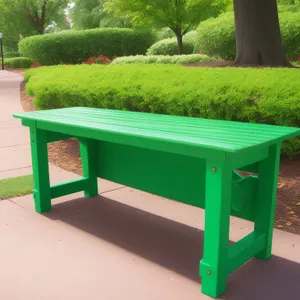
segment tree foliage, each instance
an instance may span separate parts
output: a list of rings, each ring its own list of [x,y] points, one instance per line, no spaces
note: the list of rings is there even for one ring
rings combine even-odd
[[[74,5],[71,10],[71,16],[74,28],[79,29],[92,29],[102,27],[102,28],[107,27],[119,27],[123,28],[126,27],[130,27],[128,20],[123,16],[117,16],[119,17],[114,16],[109,12],[104,7],[108,0],[75,0]]]
[[[176,36],[178,41],[179,53],[182,53],[182,39],[183,35],[190,31],[202,21],[210,17],[214,17],[218,15],[228,7],[229,0],[150,0],[111,0],[106,3],[105,7],[118,16],[127,16],[133,25],[148,25],[159,28],[169,27]]]
[[[67,6],[69,0],[0,0],[0,25],[1,29],[4,33],[4,37],[10,41],[17,40],[22,36],[28,36],[36,34],[44,34],[46,27],[54,22],[60,24],[65,23],[65,14],[64,10]]]

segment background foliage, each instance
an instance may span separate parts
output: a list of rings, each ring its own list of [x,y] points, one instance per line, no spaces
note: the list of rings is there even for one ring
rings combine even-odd
[[[228,12],[215,19],[210,19],[200,24],[198,28],[198,36],[196,42],[195,51],[203,53],[208,55],[220,57],[226,60],[234,60],[236,48],[235,42],[234,13]],[[300,55],[300,13],[294,13],[286,12],[279,14],[282,38],[285,52],[288,58],[293,61],[297,59]]]
[[[145,54],[148,48],[153,44],[155,37],[151,32],[139,31],[130,29],[110,28],[105,29],[96,29],[76,31],[68,31],[56,34],[51,34],[40,36],[29,37],[22,40],[19,45],[20,50],[23,55],[43,65],[68,64],[70,63],[75,64],[81,63],[92,56],[98,56],[102,54],[109,57],[130,55]]]

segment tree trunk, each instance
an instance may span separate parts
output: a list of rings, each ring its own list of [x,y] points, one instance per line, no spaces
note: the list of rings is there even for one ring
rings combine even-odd
[[[177,40],[178,46],[178,51],[179,55],[182,55],[183,53],[183,36],[180,34],[177,35],[176,33]]]
[[[284,53],[281,38],[279,22],[278,18],[277,1],[275,0],[234,0],[235,23],[236,31],[236,56],[235,65],[252,65],[279,66],[286,67],[291,66]]]
[[[43,0],[42,9],[42,11],[40,23],[40,31],[42,35],[45,33],[45,26],[46,16],[46,12],[47,4],[48,4],[47,0]]]

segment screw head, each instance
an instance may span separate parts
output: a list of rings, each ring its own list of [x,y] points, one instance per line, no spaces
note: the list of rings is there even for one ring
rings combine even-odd
[[[212,168],[212,172],[216,172],[218,170],[216,168]]]
[[[213,273],[210,271],[208,271],[207,274],[210,275]]]

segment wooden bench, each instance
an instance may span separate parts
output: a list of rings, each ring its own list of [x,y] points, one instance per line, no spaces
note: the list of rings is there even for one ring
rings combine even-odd
[[[227,276],[253,257],[265,260],[271,257],[272,241],[281,141],[300,134],[300,130],[295,128],[181,117],[77,107],[73,108],[14,114],[15,118],[21,118],[23,125],[29,127],[30,131],[34,185],[33,193],[36,211],[43,213],[51,210],[51,199],[83,190],[87,198],[98,195],[97,177],[102,178],[205,209],[205,227],[204,256],[200,264],[200,275],[202,279],[202,292],[212,297],[217,297],[225,291]],[[50,186],[48,164],[47,143],[65,139],[75,137],[80,141],[84,178],[74,181]],[[243,239],[229,247],[229,237],[230,215],[253,221],[255,225],[254,231]],[[258,176],[243,177],[235,170],[241,170],[258,173]]]

